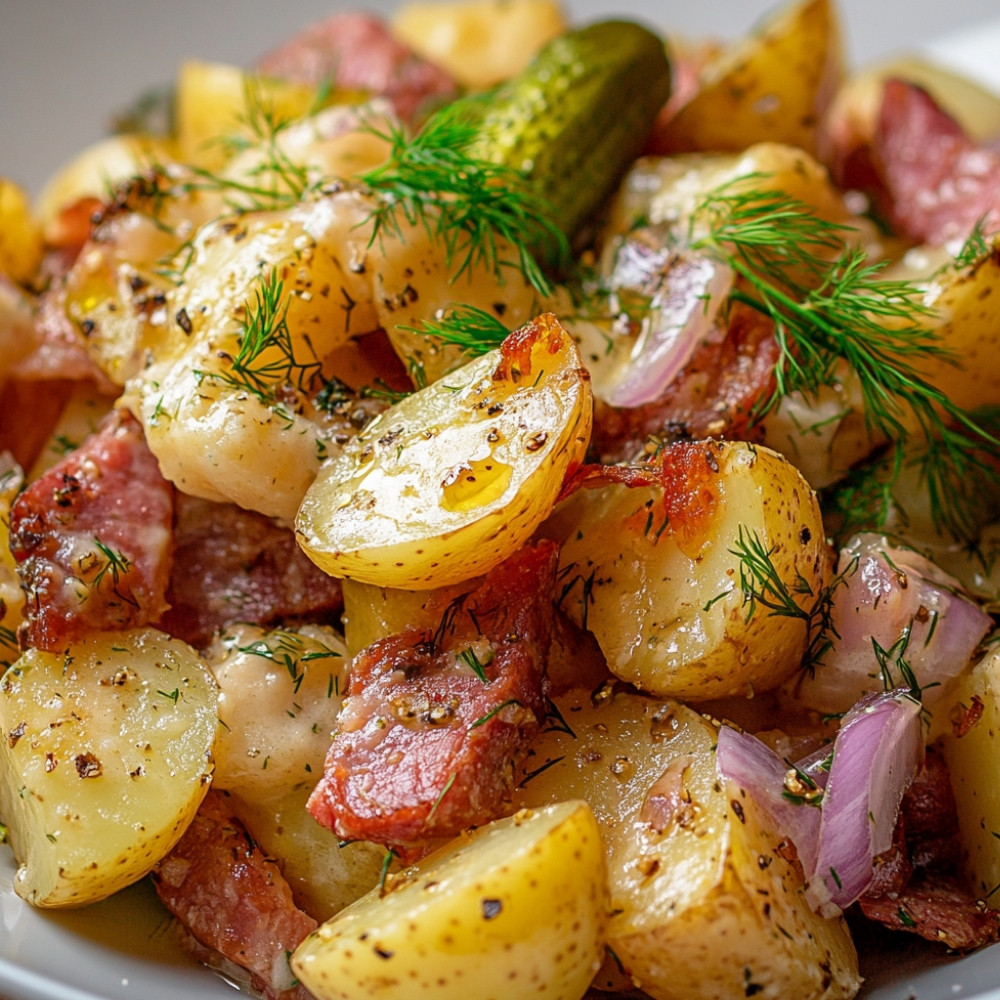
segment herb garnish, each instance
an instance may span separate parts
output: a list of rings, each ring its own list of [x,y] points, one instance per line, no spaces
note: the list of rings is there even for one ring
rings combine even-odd
[[[400,125],[369,123],[369,130],[389,143],[391,151],[387,162],[361,175],[361,182],[378,197],[373,216],[372,244],[385,232],[402,235],[403,223],[421,226],[432,240],[445,248],[448,266],[458,264],[454,279],[473,268],[484,267],[502,282],[505,270],[514,267],[543,296],[551,293],[551,286],[534,255],[537,246],[554,247],[562,260],[568,256],[567,238],[551,219],[551,209],[545,199],[532,192],[520,170],[474,155],[471,150],[477,137],[482,105],[477,99],[469,98],[448,104],[429,119],[419,133],[410,138]],[[503,258],[501,244],[507,243],[517,256],[516,263]]]
[[[844,361],[859,378],[866,422],[873,435],[889,438],[900,459],[889,466],[897,474],[904,454],[920,467],[936,524],[957,538],[969,538],[972,527],[967,492],[956,490],[980,464],[979,449],[1000,457],[1000,440],[990,429],[925,379],[916,364],[927,357],[958,363],[930,326],[934,311],[924,303],[918,283],[882,278],[883,264],[867,265],[865,250],[849,245],[852,228],[820,218],[810,206],[778,190],[749,189],[729,183],[705,194],[689,222],[690,247],[716,255],[732,268],[741,281],[730,297],[771,319],[779,349],[774,392],[762,401],[755,416],[760,418],[791,392],[814,395],[822,385],[836,385]]]

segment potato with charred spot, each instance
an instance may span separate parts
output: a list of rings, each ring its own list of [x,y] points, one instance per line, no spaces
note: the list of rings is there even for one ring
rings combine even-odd
[[[697,701],[773,688],[799,668],[810,638],[810,610],[826,584],[829,569],[820,510],[814,494],[800,473],[777,453],[744,442],[707,442],[672,445],[652,464],[621,472],[606,470],[562,504],[543,530],[548,536],[563,542],[560,573],[564,582],[563,610],[595,635],[613,673],[650,693]],[[789,613],[774,613],[769,603],[784,605]]]
[[[301,546],[314,562],[331,575],[380,586],[416,590],[442,587],[483,574],[517,550],[553,508],[567,470],[581,464],[590,436],[593,409],[589,378],[571,338],[554,317],[546,313],[509,336],[504,344],[386,410],[345,447],[343,455],[324,464],[300,507],[295,527]]]

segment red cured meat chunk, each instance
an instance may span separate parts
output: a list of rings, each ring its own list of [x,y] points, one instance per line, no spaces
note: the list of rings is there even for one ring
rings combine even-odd
[[[279,526],[265,516],[228,504],[222,504],[177,494],[173,565],[167,596],[171,607],[160,623],[164,630],[198,648],[206,646],[215,632],[235,622],[269,625],[300,619],[316,622],[335,617],[343,608],[341,581],[326,575],[302,552],[291,529]]]
[[[984,217],[987,229],[995,229],[1000,221],[1000,153],[978,146],[924,89],[898,79],[886,83],[871,157],[884,188],[880,206],[899,233],[915,240],[938,246],[954,238],[965,239],[977,221]]]
[[[152,879],[162,902],[204,949],[193,948],[196,956],[212,966],[220,956],[249,971],[253,987],[269,998],[306,998],[310,994],[295,985],[287,957],[317,925],[315,920],[295,906],[290,888],[276,864],[265,856],[230,809],[224,794],[210,790],[191,824],[170,853],[158,863]]]
[[[415,54],[410,48],[393,37],[386,24],[376,16],[359,12],[339,13],[308,27],[262,58],[256,67],[260,73],[315,86],[331,80],[338,88],[362,90],[388,99],[402,119],[410,120],[434,99],[452,96],[456,90],[454,82],[444,70]]]
[[[140,424],[127,411],[116,411],[104,420],[98,431],[21,493],[11,508],[11,549],[27,599],[19,638],[22,645],[58,652],[90,631],[138,627],[156,621],[165,611],[172,536],[173,488],[161,475],[155,459],[146,445]]]
[[[436,634],[414,629],[376,642],[354,659],[349,691],[327,759],[323,777],[309,800],[309,809],[319,822],[343,838],[406,846],[451,835],[499,816],[512,783],[515,763],[545,715],[544,671],[551,635],[552,602],[558,549],[546,541],[536,547],[524,549],[489,573],[476,589],[449,607]]]

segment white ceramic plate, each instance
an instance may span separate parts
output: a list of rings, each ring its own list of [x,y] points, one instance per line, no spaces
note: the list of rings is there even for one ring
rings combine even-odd
[[[0,849],[0,1000],[231,1000],[238,995],[234,986],[213,973],[193,964],[180,949],[174,928],[148,883],[139,884],[109,900],[79,911],[47,912],[31,909],[14,894],[11,883],[15,865],[7,848]],[[956,961],[904,935],[876,936],[871,942],[861,942],[862,970],[866,978],[864,1000],[1000,1000],[1000,944]],[[922,45],[923,51],[1000,90],[1000,24],[999,20]]]

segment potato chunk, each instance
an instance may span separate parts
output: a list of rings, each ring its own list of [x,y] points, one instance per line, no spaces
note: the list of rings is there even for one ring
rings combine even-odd
[[[565,802],[491,823],[449,844],[390,881],[384,893],[376,889],[320,927],[299,946],[292,959],[292,969],[318,1000],[359,1000],[377,995],[385,1000],[406,1000],[427,995],[439,1000],[516,1000],[531,995],[543,995],[551,1000],[580,1000],[601,963],[606,906],[606,879],[600,838],[592,812],[583,802]]]
[[[1000,908],[994,889],[1000,882],[1000,787],[993,777],[1000,766],[1000,746],[997,738],[1000,731],[1000,652],[993,650],[962,678],[935,715],[952,721],[953,727],[944,732],[940,743],[950,772],[957,807],[960,834],[969,884],[992,908]]]
[[[809,640],[809,610],[824,586],[829,572],[820,510],[812,490],[794,467],[769,449],[736,442],[710,442],[676,446],[664,453],[659,482],[633,487],[618,484],[580,491],[562,505],[543,531],[562,542],[561,571],[566,589],[562,607],[574,621],[593,632],[613,673],[649,692],[682,699],[703,700],[773,688],[799,668]],[[766,602],[776,600],[779,587],[788,613],[772,613]]]
[[[205,795],[212,768],[211,752],[217,728],[215,683],[193,649],[154,629],[96,634],[70,647],[64,655],[29,650],[4,674],[0,689],[0,813],[19,867],[14,880],[15,892],[34,905],[50,907],[81,905],[102,899],[145,875],[180,837]]]
[[[606,850],[612,913],[607,942],[625,970],[654,1000],[727,1000],[743,996],[804,1000],[852,997],[859,987],[857,958],[844,921],[820,917],[806,904],[801,870],[790,860],[780,832],[769,829],[748,791],[720,780],[715,761],[716,725],[684,705],[613,689],[609,684],[595,695],[579,688],[555,700],[566,727],[550,727],[533,746],[534,753],[523,768],[515,805],[531,807],[571,797],[587,800],[597,819]]]
[[[737,151],[761,141],[783,142],[815,153],[819,120],[831,100],[844,73],[839,30],[834,5],[828,0],[802,0],[771,17],[759,30],[706,66],[698,92],[666,127],[664,151],[726,150]]]
[[[300,543],[310,558],[331,575],[382,586],[414,590],[436,588],[481,575],[518,550],[553,507],[567,469],[581,463],[590,437],[592,406],[589,379],[571,339],[553,316],[545,314],[509,336],[504,346],[481,357],[385,411],[345,447],[344,454],[325,463],[303,501],[295,524]]]

